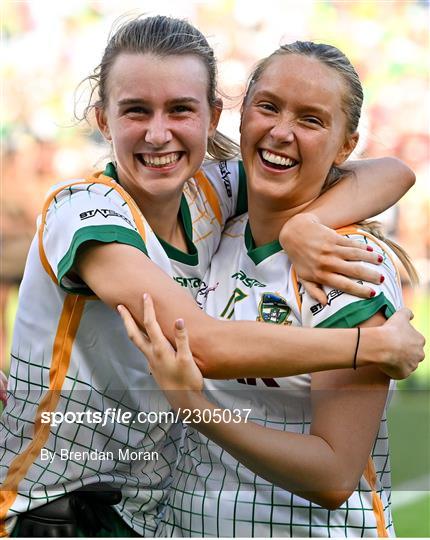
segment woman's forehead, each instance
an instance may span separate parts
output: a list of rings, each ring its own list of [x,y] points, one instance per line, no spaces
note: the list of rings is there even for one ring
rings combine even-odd
[[[252,92],[254,96],[266,93],[272,94],[281,100],[295,100],[319,104],[324,107],[331,106],[336,106],[341,103],[345,90],[345,84],[343,78],[335,69],[328,66],[316,58],[295,54],[280,54],[269,61],[255,85]]]
[[[170,96],[179,95],[189,95],[195,97],[199,96],[206,97],[208,84],[208,76],[206,68],[202,60],[193,54],[160,56],[147,53],[143,54],[137,53],[121,53],[116,59],[108,76],[108,85],[111,92],[118,93],[145,94],[152,95],[165,94]]]

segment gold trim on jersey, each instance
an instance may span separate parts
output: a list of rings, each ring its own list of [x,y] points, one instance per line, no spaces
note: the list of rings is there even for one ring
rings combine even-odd
[[[302,307],[302,298],[299,291],[299,286],[297,274],[293,265],[291,269],[292,275],[292,280],[296,299],[299,310],[301,313]]]
[[[203,172],[204,171],[199,170],[194,176],[197,182],[199,187],[204,193],[206,197],[208,202],[211,207],[218,222],[222,226],[223,222],[221,209],[220,204],[217,193],[215,189],[212,185],[209,180]]]
[[[41,423],[42,412],[52,412],[56,409],[64,382],[69,366],[73,344],[81,319],[86,299],[82,296],[76,295],[67,295],[64,301],[53,346],[52,359],[49,375],[50,381],[49,388],[41,400],[37,409],[32,440],[22,453],[17,456],[10,464],[6,478],[1,488],[0,497],[0,536],[8,536],[4,523],[8,511],[14,503],[18,493],[18,486],[37,457],[49,437],[51,427],[49,423]]]
[[[380,538],[389,536],[386,530],[386,526],[383,505],[380,497],[376,491],[376,473],[374,464],[373,460],[370,456],[363,474],[364,477],[367,481],[372,491],[372,504],[373,512],[375,517],[377,528],[378,537]]]

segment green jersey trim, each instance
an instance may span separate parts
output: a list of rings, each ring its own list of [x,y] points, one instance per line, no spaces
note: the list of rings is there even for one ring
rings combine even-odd
[[[74,235],[70,246],[67,252],[58,264],[57,273],[60,287],[67,292],[72,292],[76,294],[81,294],[92,295],[92,293],[88,288],[80,287],[68,288],[63,285],[62,281],[64,277],[71,269],[74,265],[78,249],[85,243],[89,241],[95,241],[105,243],[111,243],[115,242],[129,245],[135,247],[147,255],[147,250],[144,242],[140,236],[136,231],[119,226],[113,225],[101,225],[97,226],[92,226],[84,227],[76,231]]]
[[[114,179],[117,183],[119,183],[119,179],[117,173],[115,165],[111,162],[107,163],[107,164],[103,173],[103,175],[107,176]]]
[[[248,256],[249,256],[256,266],[257,265],[264,260],[274,254],[282,250],[282,246],[280,244],[278,240],[269,243],[262,246],[256,247],[252,235],[249,223],[249,220],[246,225],[244,237]]]
[[[184,228],[186,244],[187,245],[188,253],[182,251],[173,246],[158,236],[157,237],[168,257],[176,261],[192,266],[197,266],[199,263],[198,251],[192,240],[193,233],[191,213],[185,195],[182,195],[180,206],[179,217],[182,222]]]
[[[354,327],[370,318],[383,308],[383,314],[388,318],[392,316],[396,311],[391,302],[387,299],[382,291],[379,295],[371,299],[366,299],[355,302],[344,307],[324,321],[316,326],[319,328],[350,328]]]
[[[181,251],[156,235],[164,250],[169,258],[170,259],[192,266],[197,266],[199,262],[197,249],[194,244],[192,239],[193,235],[192,220],[189,208],[185,195],[182,194],[180,206],[179,217],[184,227],[185,237],[188,253]],[[114,164],[110,162],[106,166],[105,170],[103,174],[112,178],[119,183],[118,175]]]
[[[238,194],[237,198],[236,211],[235,216],[243,215],[241,214],[246,213],[248,209],[247,192],[247,183],[245,170],[242,161],[238,162],[239,173]]]

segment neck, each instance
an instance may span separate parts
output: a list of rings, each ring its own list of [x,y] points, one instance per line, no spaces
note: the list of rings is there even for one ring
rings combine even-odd
[[[178,216],[181,202],[182,192],[176,195],[171,194],[167,197],[161,200],[157,197],[152,198],[148,196],[141,197],[137,194],[130,193],[151,228],[157,236],[178,249],[185,251],[187,248],[185,240],[185,234],[180,220]]]
[[[304,211],[305,208],[310,205],[312,201],[308,201],[298,206],[286,209],[281,209],[274,205],[264,201],[253,200],[252,194],[249,194],[248,205],[249,222],[252,234],[256,247],[267,244],[279,239],[279,235],[284,224],[290,219],[297,214]]]

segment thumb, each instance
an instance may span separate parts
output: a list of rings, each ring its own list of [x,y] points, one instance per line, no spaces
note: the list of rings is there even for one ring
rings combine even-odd
[[[175,321],[174,334],[177,353],[181,358],[191,357],[192,355],[189,344],[188,333],[183,319],[179,319]]]
[[[411,320],[415,317],[414,316],[413,312],[408,308],[401,308],[393,314],[393,316],[385,323],[388,324],[394,324],[397,322],[403,321],[406,322]]]

